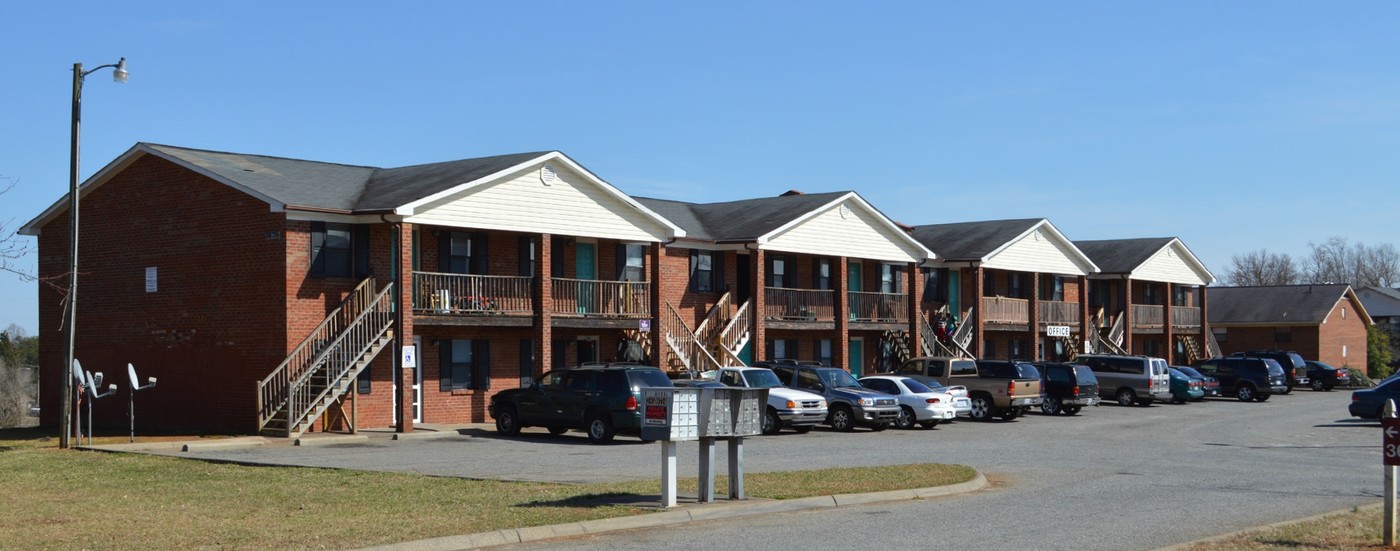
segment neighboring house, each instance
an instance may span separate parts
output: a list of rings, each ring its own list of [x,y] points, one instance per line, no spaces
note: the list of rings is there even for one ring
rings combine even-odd
[[[1207,290],[1209,297],[1208,319],[1223,354],[1263,349],[1293,350],[1307,359],[1321,361],[1335,366],[1365,369],[1367,361],[1367,328],[1373,321],[1352,287],[1345,284],[1249,287],[1212,287]]]
[[[910,234],[939,257],[924,270],[924,291],[920,305],[928,323],[936,323],[938,317],[956,318],[959,328],[951,340],[959,352],[989,359],[1067,360],[1083,350],[1085,320],[1089,319],[1088,305],[1083,301],[1087,276],[1099,270],[1092,261],[1046,219],[1017,219],[914,226]]]
[[[1076,241],[1076,245],[1093,260],[1101,271],[1089,277],[1089,306],[1100,334],[1100,352],[1132,353],[1166,358],[1172,364],[1188,364],[1211,355],[1205,288],[1216,280],[1214,276],[1177,237]]]
[[[855,192],[810,193],[788,192],[782,196],[703,204],[638,197],[637,201],[683,228],[687,236],[667,243],[662,254],[662,301],[667,312],[660,331],[673,352],[664,359],[666,368],[704,370],[735,363],[779,359],[809,360],[842,367],[859,374],[885,367],[919,347],[914,315],[920,282],[913,274],[932,254]]]
[[[491,388],[523,385],[548,367],[615,358],[625,348],[655,358],[662,350],[641,328],[660,324],[657,285],[663,244],[686,233],[558,152],[526,153],[395,168],[375,168],[139,143],[86,181],[80,191],[82,202],[76,356],[88,370],[117,374],[127,362],[160,381],[160,389],[141,396],[144,428],[295,435],[320,421],[327,426],[481,422]],[[63,356],[61,291],[41,284],[39,293],[43,375],[43,423],[58,422]],[[39,239],[39,277],[62,282],[68,251],[67,201],[62,199],[20,230]],[[111,399],[98,404],[99,424],[125,426],[125,405]],[[417,367],[394,377],[402,345],[415,345]]]
[[[1400,360],[1400,289],[1376,286],[1368,286],[1356,289],[1356,294],[1377,327],[1387,332],[1389,336],[1393,360]]]

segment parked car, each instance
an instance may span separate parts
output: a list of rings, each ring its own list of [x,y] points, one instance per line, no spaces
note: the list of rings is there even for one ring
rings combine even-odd
[[[1218,379],[1222,393],[1235,396],[1241,401],[1266,401],[1273,393],[1280,393],[1287,388],[1286,379],[1283,368],[1274,360],[1265,358],[1241,357],[1232,356],[1215,358],[1200,362],[1195,367],[1201,373]]]
[[[1202,399],[1204,395],[1203,380],[1191,376],[1175,368],[1168,367],[1168,371],[1170,379],[1170,388],[1172,396],[1172,402],[1179,404]]]
[[[605,443],[611,441],[616,433],[640,434],[642,412],[638,407],[642,387],[672,387],[674,383],[657,367],[627,363],[591,364],[575,368],[548,372],[529,387],[504,390],[492,395],[487,411],[495,421],[497,431],[504,435],[518,434],[522,427],[546,426],[551,434],[562,434],[570,429],[583,429],[592,443]]]
[[[773,370],[784,386],[821,395],[827,400],[829,412],[825,423],[839,431],[851,431],[858,425],[867,427],[875,431],[885,430],[898,417],[900,410],[894,397],[865,388],[847,371],[839,368],[796,365],[764,365]]]
[[[1099,381],[1099,392],[1102,398],[1116,400],[1118,404],[1125,406],[1136,404],[1140,406],[1149,406],[1157,400],[1171,400],[1169,377],[1164,359],[1143,356],[1099,355],[1078,355],[1075,361],[1089,366]]]
[[[1194,368],[1186,366],[1170,366],[1180,371],[1190,377],[1202,380],[1202,389],[1205,397],[1217,397],[1221,395],[1219,381],[1214,377],[1208,376],[1203,374]]]
[[[1306,360],[1297,353],[1292,351],[1272,350],[1256,350],[1244,352],[1236,352],[1230,356],[1237,357],[1252,357],[1272,359],[1278,363],[1285,372],[1286,382],[1286,389],[1280,394],[1289,394],[1295,386],[1310,384]]]
[[[951,394],[936,391],[916,380],[908,377],[885,375],[862,377],[859,382],[867,388],[897,397],[901,412],[894,422],[895,427],[902,429],[911,429],[916,423],[925,428],[933,428],[941,421],[954,419],[957,414],[955,400],[962,400],[970,411],[970,400],[966,398],[954,398]]]
[[[1348,386],[1351,382],[1348,370],[1344,368],[1337,368],[1321,362],[1309,360],[1305,362],[1308,368],[1308,377],[1311,388],[1315,391],[1329,391],[1338,386]]]
[[[905,361],[893,373],[908,376],[922,382],[933,380],[945,385],[960,385],[966,387],[971,403],[970,417],[976,420],[988,420],[995,415],[1007,420],[1014,419],[1022,413],[1023,408],[1041,404],[1041,388],[1040,375],[1033,365],[1025,362],[1007,362],[981,361],[964,358],[932,356],[915,358]]]
[[[1388,400],[1394,400],[1400,405],[1400,378],[1391,378],[1375,387],[1370,389],[1357,390],[1353,392],[1348,409],[1351,416],[1368,419],[1379,419]]]
[[[781,381],[771,369],[760,367],[723,367],[716,374],[716,381],[724,386],[748,388],[769,388],[767,405],[762,422],[762,433],[768,435],[777,434],[783,428],[791,428],[800,433],[808,432],[817,425],[825,421],[829,413],[826,400],[823,396],[809,392],[784,387]]]
[[[969,392],[965,385],[944,385],[935,379],[926,377],[909,377],[918,381],[928,387],[935,392],[941,392],[949,394],[954,398],[955,411],[959,417],[969,417],[972,409]]]
[[[1042,412],[1049,415],[1063,414],[1068,415],[1075,415],[1085,406],[1098,406],[1101,400],[1098,381],[1092,370],[1086,365],[1072,363],[1035,363],[1042,376],[1042,388],[1043,398],[1041,404]]]

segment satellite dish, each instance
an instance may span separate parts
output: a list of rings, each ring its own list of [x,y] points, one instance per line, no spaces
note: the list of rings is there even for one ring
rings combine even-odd
[[[129,363],[128,366],[128,372],[130,384],[132,389],[137,389],[139,386],[137,375],[133,365]]]
[[[79,361],[75,358],[72,365],[72,374],[76,382],[80,386],[84,384],[84,378],[82,369]]]
[[[86,386],[88,390],[89,394],[95,395],[97,391],[92,374],[89,372],[84,372],[86,382]]]

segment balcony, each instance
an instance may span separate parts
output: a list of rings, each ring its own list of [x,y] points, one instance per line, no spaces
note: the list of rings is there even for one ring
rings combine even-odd
[[[1131,316],[1132,325],[1135,330],[1150,330],[1147,332],[1155,332],[1159,331],[1164,327],[1165,315],[1165,307],[1158,305],[1132,305]]]
[[[532,278],[527,276],[500,276],[415,272],[413,276],[413,309],[416,314],[459,316],[531,316],[534,311],[531,289]]]
[[[1201,312],[1200,308],[1196,307],[1191,307],[1173,306],[1171,308],[1172,324],[1174,328],[1178,327],[1185,328],[1199,329],[1202,325]]]
[[[1025,299],[1020,299],[1000,297],[983,297],[982,302],[982,310],[981,314],[983,323],[990,325],[994,324],[1027,326],[1029,322],[1029,301]]]
[[[849,308],[849,321],[861,322],[909,323],[908,295],[899,293],[861,292],[848,292]]]
[[[557,317],[641,319],[651,317],[650,282],[584,280],[560,278],[552,278],[553,315]]]
[[[763,315],[766,320],[835,322],[834,290],[818,290],[765,287]]]
[[[1080,311],[1078,303],[1059,301],[1042,300],[1038,302],[1038,315],[1039,323],[1043,325],[1059,325],[1078,326],[1081,321]]]

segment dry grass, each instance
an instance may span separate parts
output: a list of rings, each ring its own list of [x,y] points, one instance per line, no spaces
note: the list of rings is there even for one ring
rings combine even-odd
[[[253,467],[147,455],[57,450],[55,441],[39,438],[37,431],[0,430],[0,524],[0,547],[21,549],[68,548],[134,549],[296,549],[349,548],[458,534],[649,513],[656,509],[618,503],[656,503],[649,496],[659,494],[659,481],[580,485],[486,481],[316,468]],[[898,467],[899,476],[890,476],[892,469],[846,469],[747,475],[746,488],[751,497],[785,498],[930,486],[966,481],[975,476],[969,467],[926,464]],[[693,493],[694,479],[680,482]]]
[[[1340,551],[1388,549],[1382,545],[1382,509],[1372,507],[1350,512],[1234,537],[1223,540],[1186,547],[1183,551],[1259,551],[1336,550]]]

